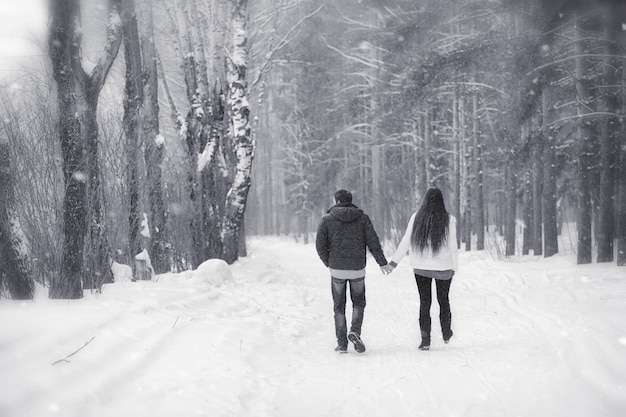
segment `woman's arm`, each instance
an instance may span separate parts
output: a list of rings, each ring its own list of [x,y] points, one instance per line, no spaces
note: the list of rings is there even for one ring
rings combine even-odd
[[[450,252],[453,271],[458,271],[458,247],[456,227],[456,218],[451,215],[449,225],[449,233],[447,241]]]

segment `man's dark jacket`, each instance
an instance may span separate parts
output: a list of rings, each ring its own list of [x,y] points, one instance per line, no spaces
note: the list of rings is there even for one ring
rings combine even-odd
[[[344,270],[360,270],[366,267],[366,246],[370,251],[380,266],[386,265],[387,261],[382,250],[379,239],[368,216],[356,206],[348,203],[340,203],[328,209],[328,214],[323,217],[317,232],[316,247],[318,254],[324,265],[333,269]]]

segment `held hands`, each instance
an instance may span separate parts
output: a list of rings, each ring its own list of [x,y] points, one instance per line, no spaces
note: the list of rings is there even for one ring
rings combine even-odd
[[[384,275],[389,275],[394,270],[394,266],[389,265],[391,264],[387,264],[385,265],[380,267]]]

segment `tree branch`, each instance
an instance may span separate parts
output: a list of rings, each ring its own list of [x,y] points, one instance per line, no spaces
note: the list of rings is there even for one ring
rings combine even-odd
[[[62,359],[56,361],[52,363],[52,365],[56,365],[57,363],[64,362],[69,362],[67,359],[80,351],[84,348],[95,339],[95,336],[94,336],[81,347],[75,351],[70,354],[66,356]]]
[[[262,65],[257,75],[254,80],[251,84],[249,90],[250,92],[254,91],[255,86],[259,83],[262,77],[266,72],[275,54],[280,50],[290,43],[292,39],[288,39],[303,23],[318,14],[325,6],[325,4],[323,4],[316,9],[316,10],[309,14],[305,16],[287,31],[278,44],[265,55],[265,60]]]
[[[122,32],[121,5],[120,0],[109,0],[109,6],[110,8],[106,26],[106,39],[103,51],[91,73],[89,74],[92,89],[99,92],[103,85],[107,75],[117,55],[122,39]]]

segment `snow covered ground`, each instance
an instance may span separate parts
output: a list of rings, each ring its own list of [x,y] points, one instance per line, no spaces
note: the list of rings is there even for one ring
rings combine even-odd
[[[419,351],[417,290],[406,259],[391,276],[384,276],[371,259],[368,266],[367,295],[363,338],[368,350],[363,354],[336,355],[329,278],[312,245],[302,245],[286,238],[262,238],[249,241],[249,255],[228,269],[216,261],[198,271],[161,276],[153,282],[125,282],[108,285],[100,295],[88,294],[83,300],[50,300],[42,293],[34,302],[0,301],[0,417],[106,417],[269,416],[276,417],[369,416],[620,417],[626,415],[626,269],[610,265],[576,266],[571,256],[520,258],[501,262],[484,253],[462,253],[451,291],[454,336],[448,345],[443,344],[438,326],[438,305],[433,304],[433,339],[430,352]]]

